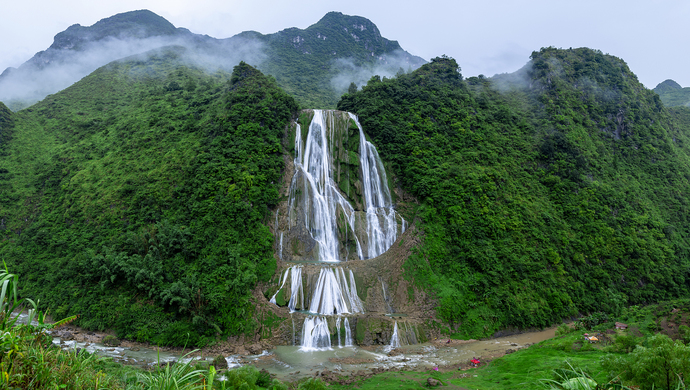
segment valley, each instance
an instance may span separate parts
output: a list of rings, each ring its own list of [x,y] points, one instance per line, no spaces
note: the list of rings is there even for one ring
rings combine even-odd
[[[239,364],[262,358],[288,382],[313,376],[291,374],[311,367],[355,373],[363,368],[346,362],[384,363],[385,368],[452,371],[465,367],[476,346],[502,343],[500,336],[534,332],[578,319],[578,329],[562,325],[555,337],[491,365],[534,357],[542,347],[551,370],[559,367],[547,356],[571,357],[589,351],[599,360],[584,365],[619,368],[636,358],[635,345],[662,345],[686,353],[682,316],[690,290],[690,166],[690,110],[644,87],[623,60],[592,48],[542,48],[533,52],[526,65],[510,75],[464,77],[459,62],[445,55],[424,62],[382,36],[374,24],[365,18],[332,12],[307,29],[286,29],[274,34],[245,33],[223,40],[193,34],[148,11],[135,11],[103,19],[90,27],[74,26],[56,36],[54,45],[19,68],[0,75],[0,246],[5,267],[22,281],[16,296],[37,302],[55,318],[68,318],[82,332],[104,332],[127,343],[209,351]],[[71,79],[35,91],[21,80],[51,78],[54,71],[77,64]],[[86,54],[109,49],[115,40],[130,48],[103,63],[85,62]],[[583,332],[591,330],[611,335],[608,345],[582,345]],[[639,321],[638,333],[611,333],[614,321]],[[27,85],[26,94],[5,95],[9,85]],[[678,85],[667,81],[659,91],[683,91]],[[432,365],[421,364],[436,350]],[[609,373],[595,380],[616,380]],[[625,381],[641,383],[632,373]]]

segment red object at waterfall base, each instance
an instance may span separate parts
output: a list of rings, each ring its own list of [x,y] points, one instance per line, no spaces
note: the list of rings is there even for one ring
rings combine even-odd
[[[480,363],[481,362],[477,359],[472,359],[470,362],[473,367],[475,367],[479,365]]]

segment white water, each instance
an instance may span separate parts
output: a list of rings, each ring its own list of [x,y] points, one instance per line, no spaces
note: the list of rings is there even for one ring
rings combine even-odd
[[[324,112],[316,109],[302,153],[301,136],[298,126],[295,142],[296,157],[295,162],[296,167],[304,176],[304,185],[302,197],[305,223],[313,239],[318,242],[318,261],[331,262],[340,261],[336,219],[337,212],[342,211],[351,229],[354,229],[354,208],[338,190],[332,176],[332,169],[326,130],[333,131],[333,115],[328,116],[331,120],[331,126],[326,126]],[[297,188],[290,188],[291,210],[294,203]],[[361,250],[359,242],[355,236],[358,252],[361,258]]]
[[[298,266],[290,267],[292,276],[291,281],[291,296],[289,301],[288,306],[291,312],[294,312],[296,307],[299,299],[300,307],[304,309],[304,296],[302,280],[302,267]]]
[[[350,324],[349,323],[348,318],[345,318],[344,322],[345,332],[345,347],[348,347],[353,346],[353,342],[351,334]]]
[[[373,144],[367,141],[356,115],[347,114],[358,126],[360,141],[359,147],[363,205],[366,217],[366,248],[362,248],[355,227],[355,211],[352,204],[340,192],[334,179],[330,143],[334,142],[335,126],[335,112],[315,110],[306,140],[302,140],[301,127],[297,123],[295,138],[295,174],[291,182],[288,209],[289,227],[295,226],[298,219],[302,219],[310,235],[317,242],[318,262],[338,262],[344,260],[340,256],[341,252],[337,221],[339,213],[346,221],[345,237],[353,236],[359,259],[372,258],[381,255],[394,243],[398,235],[398,217],[393,207],[384,167]],[[342,267],[332,268],[321,268],[316,284],[309,289],[313,292],[307,309],[312,313],[322,315],[338,315],[364,312],[364,306],[357,293],[353,271],[348,269],[349,276]],[[325,317],[308,317],[303,324],[301,344],[303,350],[330,348],[330,331]],[[294,312],[300,298],[300,309],[305,310],[301,267],[293,266],[286,271],[282,279],[281,289],[291,272],[291,295],[288,307]],[[352,340],[349,322],[345,317],[345,346],[352,346]],[[338,345],[342,346],[340,334],[341,317],[336,322]],[[405,221],[401,218],[401,229],[404,233]],[[279,247],[282,256],[282,232]]]
[[[348,286],[344,271],[341,266],[334,269],[330,268],[325,268],[321,269],[317,283],[313,293],[309,311],[315,313],[329,315],[334,315],[363,312],[363,305],[356,292],[356,287],[353,273],[350,269],[350,283]]]
[[[330,330],[329,332],[327,321],[325,317],[309,317],[305,319],[302,331],[302,341],[300,350],[307,351],[322,349],[331,349]]]
[[[304,297],[302,279],[302,266],[290,266],[285,272],[279,281],[280,287],[274,294],[270,300],[270,302],[277,305],[276,298],[277,294],[282,290],[288,278],[289,274],[291,278],[290,289],[291,296],[288,305],[290,312],[294,312],[299,302],[300,308],[304,308]]]
[[[360,137],[360,161],[362,172],[362,180],[364,192],[364,205],[366,209],[367,231],[368,240],[367,257],[372,258],[380,255],[390,248],[397,238],[397,215],[393,207],[390,193],[387,183],[387,177],[382,162],[374,145],[367,141],[362,128],[356,116],[352,113],[348,113],[357,125]],[[404,231],[404,219],[402,223]]]
[[[391,349],[395,348],[399,348],[401,345],[398,333],[398,325],[396,320],[394,327],[394,331],[389,345]]]
[[[279,256],[280,260],[282,260],[282,256],[283,238],[283,232],[280,232],[279,250]]]

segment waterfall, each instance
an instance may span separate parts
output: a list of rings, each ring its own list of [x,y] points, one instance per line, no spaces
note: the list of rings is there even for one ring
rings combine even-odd
[[[406,334],[407,345],[417,344],[417,341],[416,334],[413,327],[408,326],[408,322],[405,322]]]
[[[296,345],[295,334],[295,326],[294,317],[292,317],[292,313],[290,316],[292,321],[292,345],[294,346]]]
[[[327,321],[325,317],[309,317],[305,319],[302,332],[302,337],[301,350],[309,351],[314,350],[327,348],[330,349],[331,347],[330,333],[328,327]]]
[[[351,248],[356,250],[358,259],[367,259],[379,256],[391,247],[400,233],[404,232],[407,223],[394,210],[385,170],[374,144],[367,141],[362,127],[354,114],[315,110],[305,138],[299,124],[295,125],[294,157],[295,173],[290,184],[287,215],[288,227],[286,253],[304,260],[315,260],[322,263],[341,262],[350,258]],[[307,310],[312,314],[304,320],[301,343],[303,350],[332,347],[326,316],[338,315],[335,325],[339,346],[352,346],[353,342],[348,318],[340,319],[343,314],[364,313],[364,305],[358,295],[353,270],[340,267],[324,267],[319,270],[318,279],[314,273],[304,277],[308,291],[311,295],[305,307],[302,266],[291,266],[279,281],[282,290],[290,276],[290,300],[287,307],[293,312],[296,308]],[[279,259],[283,259],[283,231],[279,243]],[[347,150],[358,145],[353,138],[359,135],[359,150]],[[341,325],[345,328],[345,341],[341,340]],[[359,152],[359,160],[352,160]],[[386,302],[385,287],[382,282]],[[275,303],[275,294],[271,302]]]
[[[382,290],[382,294],[383,300],[386,306],[388,313],[393,313],[394,311],[391,305],[390,304],[390,299],[388,296],[383,279],[380,276],[379,279],[381,282]]]
[[[395,348],[399,348],[401,345],[398,333],[398,325],[396,320],[394,327],[394,329],[393,334],[391,338],[390,345],[389,345],[391,349]]]
[[[362,128],[355,114],[349,113],[350,118],[357,124],[360,136],[360,160],[364,193],[364,199],[366,210],[367,231],[368,241],[367,256],[371,258],[376,257],[385,252],[395,241],[397,237],[397,228],[396,213],[393,207],[385,170],[374,145],[367,141]]]
[[[287,275],[290,270],[290,268],[288,268],[285,273],[284,276],[280,277],[282,278],[282,284],[279,279],[280,288],[276,291],[272,297],[271,296],[270,302],[277,305],[276,299],[275,299],[277,295],[283,287],[287,279]]]
[[[350,325],[347,316],[344,321],[345,333],[345,347],[352,346],[353,344],[351,333]]]
[[[353,230],[355,213],[352,206],[338,190],[332,176],[331,157],[329,153],[329,148],[324,115],[321,110],[315,110],[303,152],[301,148],[301,133],[299,137],[300,148],[296,148],[296,168],[304,176],[303,185],[303,217],[306,225],[313,239],[319,243],[318,248],[319,261],[332,262],[340,261],[339,254],[339,244],[337,232],[336,213],[340,210]],[[291,187],[291,198],[294,200],[296,188]],[[296,146],[299,138],[296,135]],[[358,253],[362,251],[358,248]]]
[[[283,238],[283,232],[280,232],[279,249],[279,256],[280,260],[282,260],[282,256]]]
[[[297,305],[297,300],[300,299],[300,308],[304,308],[304,297],[301,271],[303,269],[299,266],[290,267],[292,277],[291,282],[291,296],[289,301],[288,306],[291,312],[294,312]]]
[[[341,317],[338,317],[336,320],[336,335],[338,339],[338,346],[341,347],[342,347],[341,338],[340,333],[341,335],[341,326],[340,328],[341,321]]]
[[[356,287],[352,271],[350,271],[350,285],[348,285],[342,266],[335,269],[329,268],[322,268],[312,296],[311,303],[309,307],[309,312],[328,315],[354,313],[363,312],[363,305],[356,292]]]

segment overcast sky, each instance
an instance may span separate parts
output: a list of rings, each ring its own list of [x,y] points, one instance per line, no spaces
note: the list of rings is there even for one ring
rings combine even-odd
[[[622,58],[646,87],[652,88],[669,77],[685,87],[690,85],[690,72],[686,67],[690,52],[686,45],[690,0],[583,0],[579,1],[543,0],[409,1],[347,0],[193,0],[102,0],[95,2],[88,0],[1,0],[0,27],[0,72],[9,66],[17,67],[36,53],[49,47],[55,35],[73,24],[88,26],[117,13],[140,9],[148,9],[167,19],[176,26],[217,38],[226,38],[248,29],[267,34],[291,27],[305,28],[315,23],[327,12],[334,11],[366,17],[378,26],[383,36],[399,42],[402,48],[427,60],[445,54],[457,60],[464,76],[491,75],[515,71],[527,62],[532,51],[548,46],[564,48],[589,47]]]

